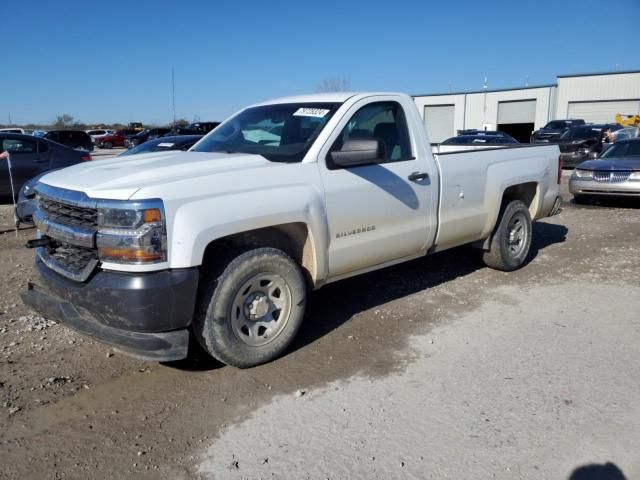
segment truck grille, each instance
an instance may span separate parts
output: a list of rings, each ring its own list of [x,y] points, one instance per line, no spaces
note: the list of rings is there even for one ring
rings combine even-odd
[[[593,171],[593,178],[596,182],[605,183],[622,183],[627,181],[632,172],[630,171]]]
[[[96,201],[90,198],[82,192],[73,191],[55,187],[40,183],[36,186],[37,208],[33,216],[34,221],[39,231],[40,236],[49,238],[49,244],[37,248],[37,255],[47,267],[61,275],[73,280],[82,282],[88,279],[99,263],[95,241],[95,236],[98,229]]]
[[[75,274],[79,274],[84,271],[91,262],[98,259],[96,250],[72,245],[67,243],[62,243],[54,242],[51,248],[46,253],[49,257],[59,265],[71,273]]]
[[[38,207],[50,221],[68,226],[77,227],[81,227],[93,230],[97,230],[97,209],[88,207],[81,207],[65,203],[45,197],[39,195]]]

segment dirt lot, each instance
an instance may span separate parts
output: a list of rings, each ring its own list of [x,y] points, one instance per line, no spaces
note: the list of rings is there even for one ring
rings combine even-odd
[[[581,207],[568,203],[561,215],[537,223],[531,262],[522,270],[506,274],[484,268],[476,251],[466,247],[332,285],[312,294],[303,333],[288,356],[259,368],[241,371],[205,360],[169,365],[140,362],[33,314],[16,295],[34,275],[31,252],[22,247],[34,230],[10,231],[10,207],[0,206],[0,320],[0,478],[221,478],[343,479],[350,478],[533,478],[537,479],[640,478],[640,347],[640,205],[626,201]]]

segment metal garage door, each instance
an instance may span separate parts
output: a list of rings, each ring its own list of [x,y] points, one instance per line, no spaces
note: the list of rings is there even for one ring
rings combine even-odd
[[[521,100],[517,101],[498,102],[498,124],[512,124],[535,123],[536,100]]]
[[[424,124],[431,143],[439,143],[455,135],[454,124],[454,105],[439,105],[435,106],[424,106]]]
[[[570,102],[568,105],[568,118],[584,119],[586,122],[599,123],[615,123],[615,114],[619,113],[623,115],[631,115],[640,114],[640,99],[636,100],[614,101],[586,102]]]

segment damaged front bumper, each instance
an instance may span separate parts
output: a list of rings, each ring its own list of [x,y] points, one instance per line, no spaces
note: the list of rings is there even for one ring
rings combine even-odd
[[[99,271],[86,282],[74,282],[49,269],[38,257],[36,264],[40,279],[40,285],[30,283],[27,291],[20,293],[24,302],[48,318],[58,321],[82,333],[95,338],[135,357],[153,361],[172,361],[186,358],[189,344],[189,328],[194,314],[199,272],[197,268],[164,271],[140,274],[133,274]]]

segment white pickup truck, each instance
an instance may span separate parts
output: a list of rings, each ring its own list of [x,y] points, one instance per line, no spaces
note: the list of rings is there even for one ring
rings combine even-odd
[[[35,249],[39,279],[22,294],[23,300],[41,313],[138,357],[160,361],[185,359],[192,335],[212,357],[232,366],[251,367],[274,359],[285,351],[301,326],[308,292],[325,284],[463,244],[475,243],[488,266],[507,271],[523,266],[529,252],[533,220],[555,214],[559,209],[559,151],[557,146],[527,146],[433,155],[420,115],[409,95],[386,93],[330,93],[279,99],[248,107],[225,121],[188,151],[156,153],[85,163],[50,173],[37,183],[36,238],[29,243]]]

